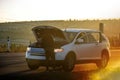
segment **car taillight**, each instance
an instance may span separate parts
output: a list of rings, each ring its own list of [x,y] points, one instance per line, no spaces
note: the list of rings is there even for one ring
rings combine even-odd
[[[54,49],[55,54],[56,53],[62,52],[65,51],[61,48],[56,48],[58,49]]]

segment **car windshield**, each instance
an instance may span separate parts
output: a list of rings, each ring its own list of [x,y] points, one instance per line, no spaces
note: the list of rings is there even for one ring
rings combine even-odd
[[[72,42],[74,39],[77,33],[78,32],[69,32],[65,31],[67,37],[70,42]]]

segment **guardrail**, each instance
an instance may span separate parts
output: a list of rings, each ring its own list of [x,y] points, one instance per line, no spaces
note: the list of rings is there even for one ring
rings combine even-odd
[[[25,52],[27,47],[30,43],[30,41],[28,40],[20,39],[10,40],[9,44],[8,41],[5,39],[0,39],[0,52],[5,52],[3,51],[12,52]]]
[[[20,39],[16,39],[14,40],[10,40],[10,44],[14,44],[18,45],[18,44],[22,45],[27,46],[31,43],[30,42],[29,40]],[[0,45],[6,45],[7,44],[7,40],[5,39],[0,39]]]

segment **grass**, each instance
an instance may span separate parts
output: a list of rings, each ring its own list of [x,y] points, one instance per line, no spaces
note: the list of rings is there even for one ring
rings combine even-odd
[[[38,21],[22,22],[14,22],[4,23],[0,23],[0,39],[6,39],[8,35],[9,36],[10,36],[11,39],[22,39],[29,40],[33,40],[34,37],[32,32],[31,29],[36,26],[43,25],[48,25],[57,27],[62,29],[65,28],[63,29],[68,28],[83,28],[90,29],[94,29],[98,30],[99,28],[99,23],[104,23],[104,33],[108,36],[112,37],[113,36],[119,36],[120,32],[119,27],[120,29],[120,19],[117,20],[113,19],[114,20],[87,20],[79,21],[81,20],[66,21],[62,20],[52,21]]]
[[[10,52],[25,52],[27,48],[27,46],[19,44],[15,45],[17,44],[12,44],[11,43]],[[5,45],[0,45],[0,52],[6,52],[7,50],[7,46]]]
[[[11,40],[19,40],[19,39],[28,41],[32,42],[35,41],[35,38],[31,30],[33,27],[41,25],[46,25],[55,26],[55,27],[63,29],[68,28],[81,28],[90,29],[94,29],[98,30],[99,28],[99,23],[104,23],[104,31],[105,35],[107,35],[110,39],[112,45],[115,46],[120,47],[120,42],[119,44],[120,36],[120,29],[119,31],[120,25],[120,19],[115,19],[111,20],[70,20],[66,21],[62,20],[46,21],[37,21],[21,22],[12,22],[4,23],[0,23],[0,40],[3,39],[1,40],[6,40],[8,36],[9,36]],[[24,48],[21,44],[18,48],[17,44],[13,44],[12,47],[11,46],[13,52],[18,51],[25,51],[25,49],[27,45]],[[6,46],[5,45],[1,45],[3,43],[0,43],[0,53],[1,52],[6,50]],[[113,38],[117,36],[118,37],[116,42],[116,40],[117,39]],[[112,40],[111,38],[112,36]]]

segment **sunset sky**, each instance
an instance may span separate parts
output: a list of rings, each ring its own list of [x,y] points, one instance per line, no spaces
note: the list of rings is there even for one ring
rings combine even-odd
[[[0,22],[18,21],[22,21],[39,20],[60,20],[77,19],[83,20],[86,19],[105,19],[116,18],[120,18],[120,0],[0,0]]]

